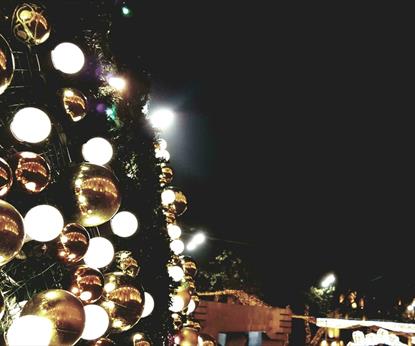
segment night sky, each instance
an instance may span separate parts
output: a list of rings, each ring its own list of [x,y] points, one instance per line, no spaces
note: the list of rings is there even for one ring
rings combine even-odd
[[[340,280],[354,286],[387,285],[398,280],[404,285],[409,285],[407,263],[412,260],[412,213],[413,201],[409,166],[413,156],[405,123],[400,115],[410,115],[403,101],[412,94],[401,85],[404,72],[400,62],[406,48],[394,33],[390,21],[369,12],[351,15],[334,8],[330,14],[318,8],[247,5],[240,3],[182,1],[129,2],[135,14],[119,21],[114,29],[125,33],[127,49],[147,62],[153,77],[153,106],[166,105],[174,108],[178,118],[174,128],[164,135],[168,141],[175,173],[175,183],[188,194],[189,210],[182,219],[185,224],[202,229],[210,236],[247,243],[236,247],[265,283],[266,298],[273,304],[296,304],[301,289],[318,282],[325,273],[335,270]]]

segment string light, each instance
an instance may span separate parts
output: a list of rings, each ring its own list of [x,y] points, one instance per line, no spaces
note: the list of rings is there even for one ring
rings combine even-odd
[[[7,345],[12,346],[22,346],[45,345],[49,345],[52,337],[53,325],[51,321],[47,318],[33,315],[27,315],[15,319],[9,328],[6,335]]]
[[[155,304],[154,301],[153,297],[147,292],[145,292],[144,295],[144,301],[145,301],[143,313],[142,312],[141,318],[144,318],[150,315],[154,309]]]
[[[10,125],[10,129],[13,135],[17,140],[29,143],[38,143],[44,141],[49,135],[51,131],[52,127],[51,122],[47,114],[43,111],[37,108],[33,107],[26,107],[19,110],[14,116],[12,121]]]
[[[56,46],[54,50],[51,52],[52,62],[55,68],[60,71],[67,74],[74,74],[79,72],[83,67],[85,63],[85,57],[81,49],[77,45],[68,42],[64,42]]]
[[[25,228],[26,234],[32,239],[41,242],[47,242],[52,240],[58,237],[62,230],[64,225],[64,221],[62,216],[58,209],[52,206],[48,205],[39,205],[29,210],[24,219]]]
[[[102,268],[110,264],[114,257],[114,248],[111,242],[105,238],[101,237],[97,237],[90,239],[88,249],[85,255],[84,260],[87,265],[92,268]]]
[[[105,139],[100,137],[96,137],[89,140],[83,145],[82,150],[82,154],[84,159],[89,162],[95,164],[100,165],[104,165],[108,163],[112,159],[113,155],[113,149],[110,143]]]
[[[102,307],[97,305],[92,304],[84,306],[85,316],[85,324],[83,332],[81,338],[85,340],[94,340],[102,336],[107,331],[109,324],[109,317],[106,311]]]
[[[137,231],[138,227],[138,221],[136,217],[133,213],[126,211],[122,211],[115,215],[111,221],[111,228],[113,233],[121,237],[129,237],[133,235]]]

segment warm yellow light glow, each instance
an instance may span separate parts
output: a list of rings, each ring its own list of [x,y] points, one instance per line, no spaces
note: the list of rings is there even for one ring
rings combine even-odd
[[[114,89],[120,92],[121,92],[126,89],[127,85],[127,83],[125,79],[121,77],[116,76],[112,76],[107,79],[107,80],[110,86]]]
[[[178,225],[174,224],[168,224],[167,227],[168,234],[172,240],[176,239],[180,238],[180,237],[182,233],[181,229]]]
[[[169,267],[168,265],[168,272],[169,276],[174,280],[172,281],[178,282],[182,280],[184,278],[185,274],[183,269],[179,266],[174,265],[170,265]]]
[[[179,240],[173,240],[170,244],[170,249],[177,255],[181,254],[184,250],[185,249],[185,245],[184,245],[183,241]]]
[[[62,216],[58,209],[52,206],[48,205],[39,205],[29,210],[24,219],[25,230],[28,236],[32,239],[41,242],[47,242],[52,240],[58,237],[62,230],[64,225],[64,221]]]
[[[185,305],[185,303],[183,299],[179,296],[175,295],[171,297],[171,304],[169,308],[170,311],[174,312],[178,312],[182,311]]]
[[[166,206],[174,202],[176,197],[175,194],[176,193],[172,190],[168,189],[162,192],[161,197],[162,204]]]
[[[60,71],[67,74],[74,74],[79,72],[83,67],[85,63],[85,57],[81,49],[76,45],[72,43],[65,42],[56,46],[54,50],[51,52],[52,62],[55,68]]]
[[[10,125],[10,129],[14,137],[18,140],[23,142],[32,143],[38,143],[44,141],[49,135],[51,131],[52,127],[51,122],[47,114],[43,111],[37,108],[33,107],[27,107],[19,110],[14,116],[12,121]]]
[[[152,112],[149,117],[150,117],[150,121],[153,127],[157,129],[163,130],[166,129],[171,126],[174,120],[174,114],[172,110],[164,108],[160,109],[158,109]]]

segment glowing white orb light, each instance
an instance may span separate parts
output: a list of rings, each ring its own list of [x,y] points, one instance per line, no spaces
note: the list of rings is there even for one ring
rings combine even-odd
[[[105,309],[97,305],[92,304],[84,306],[85,316],[85,324],[83,332],[81,338],[85,340],[94,340],[102,336],[107,331],[109,324],[109,317]]]
[[[145,302],[143,312],[141,316],[141,318],[144,318],[150,315],[154,309],[155,304],[154,301],[153,297],[147,292],[145,292],[144,295],[145,295],[144,300]]]
[[[161,159],[165,161],[169,161],[171,156],[170,157],[170,153],[167,150],[157,149],[155,151],[155,156],[157,159]]]
[[[169,276],[174,280],[172,281],[178,282],[182,280],[184,278],[185,274],[183,269],[179,266],[174,265],[170,265],[169,267],[168,265],[168,272]]]
[[[181,236],[182,232],[180,227],[178,225],[174,224],[168,224],[167,227],[168,234],[171,239],[177,239]]]
[[[10,129],[13,135],[17,140],[29,143],[38,143],[43,141],[49,136],[52,127],[51,122],[47,114],[43,111],[37,108],[33,107],[26,107],[19,110],[14,116],[12,121],[10,125]]]
[[[100,137],[96,137],[87,141],[82,147],[82,154],[84,159],[89,162],[95,164],[100,165],[104,165],[108,163],[112,159],[113,155],[113,149],[110,143],[105,139]]]
[[[123,211],[116,214],[111,221],[111,228],[113,233],[121,237],[129,237],[133,235],[137,231],[138,227],[138,221],[136,217],[133,213],[127,211]]]
[[[185,249],[185,245],[184,245],[183,241],[179,240],[173,240],[170,244],[170,248],[176,255],[180,255],[184,250]]]
[[[41,242],[47,242],[52,240],[56,238],[60,235],[62,230],[64,226],[64,220],[59,210],[52,206],[48,205],[39,205],[29,210],[24,219],[25,230],[29,237],[34,240]]]
[[[174,295],[171,298],[171,304],[169,308],[170,311],[175,312],[180,312],[184,309],[185,303],[183,299],[180,296]]]
[[[167,189],[161,193],[161,198],[162,204],[166,206],[174,202],[176,197],[175,193],[173,190]]]
[[[27,315],[15,319],[9,328],[6,335],[7,345],[12,346],[22,346],[45,345],[49,345],[52,337],[53,325],[51,321],[47,318],[33,315]]]
[[[158,109],[151,113],[150,116],[150,121],[153,127],[157,129],[162,130],[166,129],[171,126],[174,120],[174,113],[172,110],[165,108],[161,108],[163,109]]]
[[[85,57],[81,49],[76,45],[72,43],[65,42],[58,44],[52,52],[51,51],[52,62],[55,68],[60,71],[67,74],[74,74],[79,72],[83,67],[85,63]]]
[[[166,150],[168,145],[166,140],[162,138],[160,138],[160,140],[159,138],[157,142],[158,144],[158,148],[161,150]]]
[[[110,86],[117,91],[121,92],[126,89],[127,85],[127,83],[125,79],[121,77],[115,76],[111,76],[107,78],[107,81]]]
[[[195,310],[196,308],[196,304],[193,299],[191,299],[187,307],[187,313],[188,315],[192,314]]]
[[[90,240],[88,249],[84,257],[84,261],[86,265],[92,268],[102,268],[106,266],[111,263],[114,257],[114,248],[112,244],[108,239],[101,237],[96,237],[91,239]]]

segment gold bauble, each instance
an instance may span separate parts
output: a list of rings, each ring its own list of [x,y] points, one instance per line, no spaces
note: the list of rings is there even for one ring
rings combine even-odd
[[[24,226],[22,217],[20,213],[10,204],[0,199],[0,266],[4,265],[14,258],[19,252],[22,248],[25,236]]]
[[[13,183],[13,174],[11,169],[9,165],[5,160],[0,157],[0,198],[8,193]]]
[[[110,318],[110,331],[117,333],[131,329],[140,319],[144,308],[144,289],[138,284],[136,279],[124,274],[120,272],[113,272],[105,275],[105,282],[103,295],[100,304],[107,312]]]
[[[185,273],[185,275],[192,276],[190,277],[194,278],[197,272],[197,265],[195,261],[190,257],[188,256],[184,256],[182,259],[183,266]]]
[[[87,163],[83,163],[74,167],[70,171],[71,175],[70,188],[70,193],[74,203],[71,213],[75,221],[86,227],[91,227],[98,226],[110,220],[117,212],[121,203],[121,197],[118,180],[112,172],[107,168],[102,166]]]
[[[163,210],[163,214],[165,215],[166,223],[168,224],[172,224],[176,223],[176,215],[173,213],[166,210]]]
[[[75,223],[71,223],[66,225],[63,229],[61,235],[57,239],[55,244],[56,250],[55,250],[57,258],[62,262],[66,264],[74,264],[80,261],[85,255],[89,245],[90,238],[88,233],[86,229],[82,226]]]
[[[88,342],[88,346],[115,346],[116,344],[111,340],[107,338],[99,338],[99,339],[92,341],[89,344]]]
[[[24,3],[15,8],[13,16],[12,30],[15,36],[24,43],[30,45],[40,45],[50,37],[51,27],[45,15],[43,8],[35,4],[28,3]]]
[[[149,340],[148,339],[145,334],[141,333],[135,333],[133,337],[133,346],[151,346],[151,344]]]
[[[68,88],[63,89],[61,94],[63,106],[66,113],[73,122],[77,122],[81,120],[86,116],[87,112],[87,100],[83,93],[76,89]]]
[[[123,272],[123,273],[132,277],[136,277],[138,274],[140,270],[140,266],[137,261],[132,257],[132,253],[129,251],[122,250],[124,251],[118,251],[115,255],[117,268]]]
[[[43,157],[37,154],[30,152],[19,152],[14,158],[14,163],[13,167],[16,180],[20,187],[26,192],[36,194],[42,192],[49,184],[51,180],[51,173],[49,165]]]
[[[160,182],[161,186],[164,186],[169,184],[172,182],[174,174],[172,168],[166,165],[164,165],[161,167]]]
[[[33,315],[47,318],[52,322],[53,328],[50,346],[70,346],[75,344],[81,337],[85,323],[85,314],[82,302],[72,294],[64,290],[58,289],[51,289],[39,293],[34,296],[26,303],[21,312],[21,316],[28,315]]]
[[[10,84],[12,80],[15,67],[14,57],[12,53],[11,49],[8,43],[0,33],[0,96]]]
[[[217,343],[215,339],[211,336],[207,334],[200,334],[200,338],[202,339],[202,346],[217,346]]]
[[[183,284],[177,288],[174,294],[174,295],[178,296],[182,299],[184,304],[183,309],[184,309],[187,307],[190,302],[192,293],[191,292],[188,285],[185,283]]]
[[[70,287],[68,290],[76,296],[85,304],[90,304],[95,302],[101,298],[103,292],[104,286],[104,279],[103,275],[99,270],[89,267],[85,265],[82,265],[77,267],[72,271],[71,276],[71,282]]]
[[[183,282],[182,286],[187,288],[186,289],[189,291],[190,295],[194,295],[196,292],[196,288],[194,280],[192,277],[187,275],[183,278]]]
[[[5,310],[5,304],[3,295],[1,291],[0,292],[0,320],[1,320],[4,314]]]
[[[169,212],[174,214],[178,216],[182,215],[187,209],[187,199],[183,192],[173,187],[166,187],[165,190],[170,190],[174,192],[175,198],[173,202],[167,205],[164,205],[164,208]]]
[[[196,329],[191,328],[187,327],[183,327],[185,328],[182,328],[177,336],[177,338],[179,342],[177,344],[180,346],[198,346],[198,337],[199,335]]]

